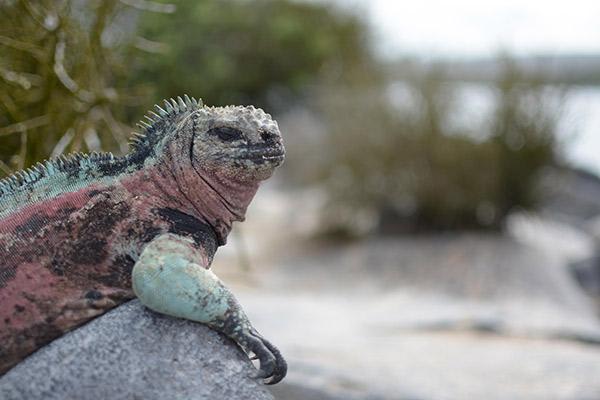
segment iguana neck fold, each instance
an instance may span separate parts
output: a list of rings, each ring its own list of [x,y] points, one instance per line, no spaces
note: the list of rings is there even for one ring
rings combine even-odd
[[[259,187],[259,183],[238,182],[230,179],[221,177],[216,173],[192,169],[178,176],[175,180],[182,194],[189,202],[191,206],[192,215],[213,227],[217,236],[219,245],[224,245],[234,221],[241,221],[245,219],[246,210]],[[227,198],[223,197],[220,193],[227,193]]]
[[[205,170],[198,166],[181,167],[172,162],[172,156],[165,154],[168,160],[123,178],[121,182],[130,192],[144,196],[162,200],[156,206],[168,205],[186,213],[211,226],[216,234],[219,245],[225,245],[234,221],[244,221],[247,208],[259,187],[259,181],[248,182],[220,176],[218,172]],[[221,193],[227,193],[226,199]]]

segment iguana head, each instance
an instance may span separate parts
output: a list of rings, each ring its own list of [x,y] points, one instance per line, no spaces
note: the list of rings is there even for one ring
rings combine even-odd
[[[214,173],[224,178],[240,181],[257,181],[269,178],[277,167],[283,163],[285,152],[280,132],[277,124],[270,116],[262,110],[251,106],[228,106],[226,107],[202,107],[192,114],[193,126],[193,137],[191,145],[192,165],[200,170]]]
[[[151,159],[158,160],[165,156],[175,161],[173,167],[185,169],[191,166],[201,175],[215,175],[222,180],[232,180],[238,183],[254,183],[269,178],[273,172],[284,160],[285,151],[278,126],[271,116],[260,109],[250,106],[206,107],[199,101],[186,96],[164,101],[164,107],[156,106],[157,111],[148,113],[145,117],[149,122],[143,121],[138,124],[143,131],[132,138],[133,150],[131,158],[143,164],[150,154],[159,156]]]

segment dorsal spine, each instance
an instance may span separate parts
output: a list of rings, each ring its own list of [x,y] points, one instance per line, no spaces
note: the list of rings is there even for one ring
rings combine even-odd
[[[67,155],[62,155],[52,159],[40,162],[25,170],[17,171],[12,175],[0,181],[0,199],[13,194],[24,186],[34,184],[42,179],[61,173],[80,170],[84,167],[103,164],[121,162],[134,159],[136,154],[146,151],[156,143],[164,133],[162,128],[182,113],[192,111],[203,106],[202,101],[185,95],[176,99],[164,100],[164,108],[155,104],[156,112],[150,110],[144,117],[146,121],[142,120],[136,125],[141,128],[141,132],[133,132],[129,140],[130,152],[123,158],[115,157],[111,152],[94,152],[89,154],[79,153],[74,153]]]

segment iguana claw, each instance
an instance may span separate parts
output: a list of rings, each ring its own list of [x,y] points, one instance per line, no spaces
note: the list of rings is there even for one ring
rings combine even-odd
[[[260,364],[258,372],[251,377],[256,378],[260,378],[265,380],[265,384],[271,385],[279,382],[287,375],[287,364],[278,349],[268,341],[261,336],[256,330],[252,329],[247,338],[246,341],[248,348],[255,355],[250,359],[258,359]]]
[[[265,384],[271,385],[275,384],[279,382],[286,376],[287,372],[287,363],[277,348],[269,342],[263,338],[264,343],[271,353],[275,358],[275,362],[276,366],[274,372],[271,377],[271,379]]]

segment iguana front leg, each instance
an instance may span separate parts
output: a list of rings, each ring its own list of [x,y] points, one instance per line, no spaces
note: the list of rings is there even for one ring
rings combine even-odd
[[[203,266],[208,264],[206,256],[194,246],[194,242],[190,239],[172,234],[165,234],[156,238],[146,246],[134,267],[132,275],[133,290],[143,304],[154,311],[203,323],[226,335],[235,341],[247,352],[252,352],[260,360],[260,369],[257,377],[265,379],[267,384],[276,384],[286,375],[287,366],[279,351],[254,329],[232,293],[227,289],[214,273]]]

